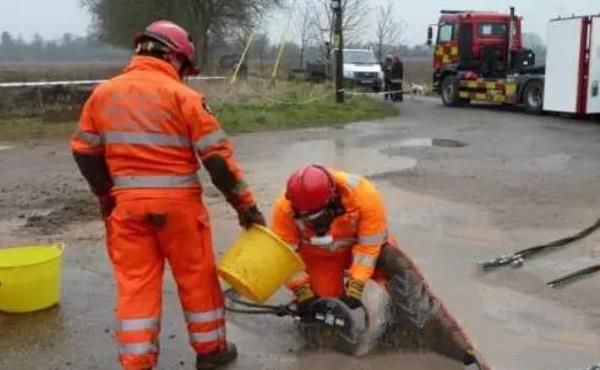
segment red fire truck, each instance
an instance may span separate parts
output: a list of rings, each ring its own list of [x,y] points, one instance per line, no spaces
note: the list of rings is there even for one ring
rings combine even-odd
[[[560,112],[583,115],[600,113],[600,15],[553,19],[549,25],[548,30],[546,66],[536,66],[536,55],[522,45],[522,18],[515,15],[513,7],[509,14],[490,12],[460,11],[443,11],[437,26],[437,40],[435,44],[433,60],[433,76],[434,90],[440,94],[444,104],[448,106],[464,105],[474,101],[523,106],[528,112],[537,114],[546,111]],[[428,44],[433,44],[433,27],[429,27]]]

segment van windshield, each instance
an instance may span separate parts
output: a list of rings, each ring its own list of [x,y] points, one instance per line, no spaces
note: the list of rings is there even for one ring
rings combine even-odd
[[[371,51],[369,51],[345,50],[344,51],[344,63],[351,64],[377,64],[376,59],[374,55]]]

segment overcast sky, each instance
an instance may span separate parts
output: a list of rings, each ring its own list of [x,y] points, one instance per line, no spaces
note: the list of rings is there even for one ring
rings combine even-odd
[[[395,2],[395,10],[397,17],[403,20],[406,25],[403,41],[410,44],[424,43],[427,25],[435,22],[441,9],[463,9],[507,11],[511,4],[516,5],[518,14],[525,17],[524,32],[535,32],[545,39],[547,21],[559,15],[568,16],[575,14],[600,14],[600,0],[431,0],[408,1],[404,0],[391,0]],[[58,37],[64,33],[85,34],[89,29],[90,17],[80,6],[80,0],[0,0],[0,31],[7,31],[30,39],[36,32],[46,37]],[[289,12],[279,11],[266,18],[264,28],[268,30],[274,40],[279,39],[281,32],[289,23]],[[364,0],[375,7],[385,0]],[[373,34],[373,29],[365,29],[365,39]],[[305,0],[296,0],[299,5]]]

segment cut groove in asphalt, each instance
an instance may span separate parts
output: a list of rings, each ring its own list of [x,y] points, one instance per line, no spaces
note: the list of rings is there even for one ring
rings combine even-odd
[[[432,142],[433,146],[440,147],[455,148],[459,148],[467,146],[468,144],[457,140],[447,139],[433,139]]]

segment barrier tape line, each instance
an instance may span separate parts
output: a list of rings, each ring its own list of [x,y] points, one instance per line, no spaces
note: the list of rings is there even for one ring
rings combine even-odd
[[[9,88],[32,87],[39,87],[62,86],[76,86],[97,85],[105,82],[109,80],[65,80],[61,81],[47,81],[25,82],[8,82],[0,83],[0,88]],[[186,81],[209,80],[226,80],[228,77],[220,76],[199,76],[193,77],[186,78]]]
[[[371,92],[357,92],[341,90],[342,91],[346,94],[351,95],[374,95],[395,94],[400,93],[407,94],[411,94],[414,92],[411,90],[397,90],[391,91]]]

